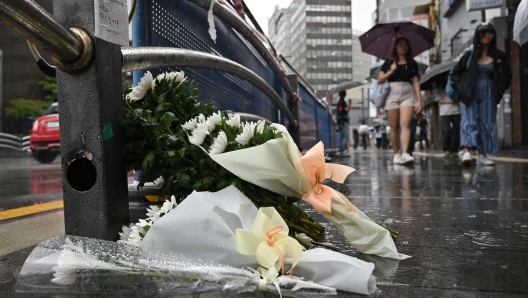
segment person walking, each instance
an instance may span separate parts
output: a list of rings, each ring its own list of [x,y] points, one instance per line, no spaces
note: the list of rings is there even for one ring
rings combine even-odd
[[[335,155],[340,156],[349,156],[348,148],[349,130],[349,118],[348,114],[350,107],[345,101],[346,91],[339,91],[339,99],[337,105],[337,123],[339,127],[339,131],[341,135],[341,138],[339,152]]]
[[[353,128],[353,141],[354,145],[353,143],[354,150],[357,149],[359,142],[359,133],[357,129],[355,128]]]
[[[461,118],[460,143],[464,152],[461,161],[466,166],[471,165],[472,161],[470,150],[475,150],[479,153],[477,164],[490,166],[495,164],[487,156],[487,154],[497,155],[499,147],[496,117],[497,113],[497,105],[501,100],[505,91],[509,88],[512,76],[510,64],[508,57],[505,53],[497,49],[496,40],[496,31],[493,25],[488,23],[484,23],[476,27],[472,52],[467,50],[451,72],[451,86],[458,91],[460,100]],[[466,64],[470,58],[469,66],[466,70]]]
[[[424,113],[420,113],[419,116],[418,126],[420,127],[420,147],[423,151],[423,149],[427,149],[429,146],[428,138],[427,135],[428,123],[423,114]]]
[[[368,149],[367,148],[369,133],[369,127],[364,123],[363,123],[359,126],[358,131],[361,137],[361,141],[363,145],[364,150]]]
[[[396,40],[396,44],[393,50],[393,57],[385,62],[382,66],[378,78],[378,83],[381,84],[388,80],[390,84],[390,91],[383,110],[387,112],[389,123],[391,128],[390,139],[394,154],[393,160],[394,164],[401,164],[414,163],[414,158],[408,152],[409,143],[411,138],[411,132],[410,125],[414,115],[422,112],[422,100],[419,79],[419,71],[417,63],[412,57],[412,50],[407,39],[402,37]],[[400,143],[401,145],[401,154],[400,151]],[[399,132],[401,127],[401,134]]]
[[[435,91],[435,99],[439,105],[439,112],[442,130],[442,144],[444,155],[446,157],[452,154],[457,154],[460,147],[460,125],[461,117],[459,104],[455,104],[447,95],[444,88],[437,88]]]
[[[381,126],[379,130],[380,130],[381,134],[381,145],[382,149],[386,150],[388,146],[387,137],[386,127],[385,126]]]
[[[380,125],[375,127],[375,132],[376,146],[377,149],[381,149],[382,145],[382,134]]]

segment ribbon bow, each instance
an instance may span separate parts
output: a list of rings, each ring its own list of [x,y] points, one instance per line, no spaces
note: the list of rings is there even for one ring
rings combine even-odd
[[[346,177],[356,169],[344,165],[325,163],[324,150],[324,146],[322,142],[319,142],[307,152],[304,156],[300,158],[304,169],[304,172],[301,178],[305,185],[309,184],[310,189],[304,192],[302,199],[312,206],[317,212],[331,212],[332,198],[341,198],[341,194],[335,190],[323,184],[325,180],[330,179],[339,183],[343,183]]]
[[[237,229],[236,232],[237,241],[236,246],[238,252],[245,255],[255,255],[258,263],[262,266],[269,269],[274,268],[277,270],[282,267],[282,273],[284,276],[285,266],[285,256],[290,251],[292,258],[292,270],[295,266],[301,257],[304,248],[294,239],[288,236],[289,228],[276,210],[272,207],[259,208],[250,232],[243,229]]]

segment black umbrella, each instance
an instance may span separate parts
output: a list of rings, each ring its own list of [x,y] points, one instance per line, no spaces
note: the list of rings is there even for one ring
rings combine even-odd
[[[362,82],[356,81],[348,81],[341,83],[332,89],[331,88],[330,93],[336,93],[357,87],[364,85]]]
[[[370,76],[369,78],[377,80],[382,66],[385,61],[381,61],[377,63],[370,69]],[[429,66],[423,63],[417,62],[419,70],[419,73],[421,77],[425,74],[426,70],[428,67]]]
[[[447,82],[447,74],[457,62],[453,60],[452,62],[448,62],[437,65],[432,68],[423,75],[420,81],[422,91],[423,90],[431,90],[437,87],[445,86]]]
[[[396,22],[378,23],[368,31],[359,37],[362,51],[382,59],[388,59],[392,57],[396,42],[399,38],[404,37],[407,39],[412,50],[412,56],[414,57],[425,51],[434,47],[435,31],[425,27],[421,26],[409,21],[394,21]]]

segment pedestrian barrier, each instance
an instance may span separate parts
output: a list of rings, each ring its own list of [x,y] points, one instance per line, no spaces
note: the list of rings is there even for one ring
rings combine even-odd
[[[129,201],[126,183],[127,162],[122,153],[126,140],[121,124],[124,112],[122,96],[122,71],[151,70],[155,75],[168,70],[184,70],[188,78],[199,82],[201,93],[199,100],[203,102],[213,100],[217,109],[255,115],[287,126],[299,147],[308,149],[321,139],[328,149],[336,143],[333,120],[328,111],[305,83],[294,75],[289,77],[273,55],[245,22],[216,1],[206,0],[161,0],[139,1],[133,24],[133,48],[128,47],[128,34],[126,28],[126,5],[121,1],[54,0],[53,16],[44,10],[34,1],[3,0],[0,4],[1,21],[27,39],[50,53],[58,69],[56,73],[59,90],[59,102],[68,103],[61,106],[61,158],[63,174],[65,234],[102,239],[116,240],[121,227],[129,223]],[[212,4],[215,8],[214,23],[216,30],[216,42],[209,34],[211,19],[207,13]],[[135,73],[134,80],[138,81],[142,73]]]
[[[0,147],[2,148],[6,148],[15,150],[20,151],[25,151],[29,150],[29,140],[30,136],[28,136],[20,137],[8,134],[2,133],[0,133]]]
[[[132,40],[134,46],[156,46],[186,49],[207,53],[233,61],[249,69],[259,76],[280,95],[285,104],[288,100],[288,85],[283,84],[284,69],[278,70],[277,62],[271,53],[256,36],[249,26],[236,16],[232,16],[227,9],[217,3],[213,9],[216,34],[216,41],[210,37],[207,13],[211,2],[207,0],[174,1],[170,0],[154,0],[150,1],[139,1],[136,13],[133,20]],[[197,82],[200,87],[199,101],[206,102],[213,100],[217,109],[254,114],[289,127],[289,122],[277,106],[262,92],[244,80],[219,70],[188,67],[171,67],[169,68],[150,69],[154,76],[166,71],[183,70],[189,78]],[[309,149],[319,141],[323,141],[326,148],[335,147],[336,139],[333,120],[325,105],[322,104],[306,83],[299,80],[298,86],[289,86],[294,90],[298,90],[298,94],[302,100],[298,102],[299,110],[300,148]],[[134,81],[138,82],[144,72],[134,72]]]

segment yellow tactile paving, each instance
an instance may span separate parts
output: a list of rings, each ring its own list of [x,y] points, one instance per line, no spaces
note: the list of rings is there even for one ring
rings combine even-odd
[[[29,215],[43,212],[63,208],[64,206],[63,200],[57,201],[24,207],[17,208],[0,211],[0,221],[15,218]]]

